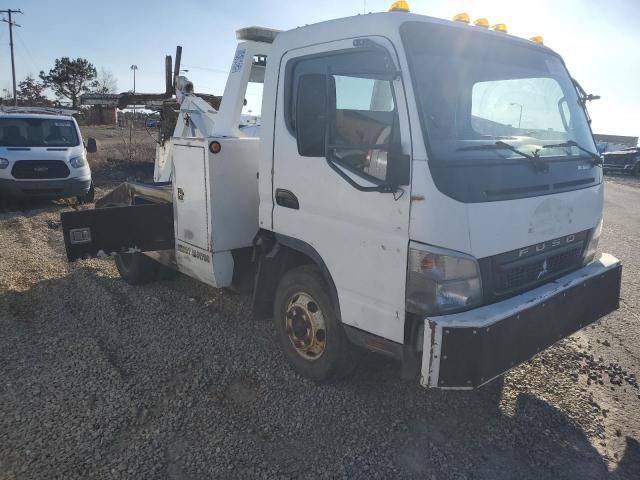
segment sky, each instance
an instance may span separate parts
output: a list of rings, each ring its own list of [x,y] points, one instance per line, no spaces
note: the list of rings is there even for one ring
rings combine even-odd
[[[247,0],[239,1],[189,0],[56,0],[0,0],[0,10],[21,8],[23,15],[14,16],[21,27],[14,30],[17,81],[51,68],[56,57],[85,57],[99,69],[103,68],[116,75],[119,91],[131,90],[133,86],[132,64],[138,65],[135,91],[149,93],[164,91],[164,56],[175,52],[176,45],[183,45],[182,64],[198,92],[221,95],[236,47],[235,31],[243,27],[257,25],[284,30],[311,23],[369,12],[387,11],[392,0]],[[506,23],[510,34],[526,38],[542,34],[546,45],[562,55],[572,76],[580,82],[587,92],[600,95],[603,99],[589,103],[595,133],[640,136],[640,0],[538,0],[534,1],[508,0],[409,0],[411,12],[447,19],[460,12],[468,12],[472,18],[487,17],[491,23]],[[11,90],[11,75],[8,26],[0,22],[0,96],[3,89]],[[247,92],[246,112],[260,112],[260,90],[253,88]]]

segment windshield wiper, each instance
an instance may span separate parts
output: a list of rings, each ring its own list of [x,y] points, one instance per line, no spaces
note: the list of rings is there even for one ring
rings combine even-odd
[[[576,142],[572,140],[563,143],[555,144],[545,145],[541,148],[561,148],[574,147],[589,155],[592,160],[592,164],[595,166],[598,165],[602,165],[602,158],[597,154],[588,150],[581,146]]]
[[[537,149],[531,154],[526,153],[503,141],[498,141],[493,144],[477,145],[459,148],[455,151],[490,150],[505,149],[513,152],[528,160],[534,171],[545,171],[548,169],[548,165],[540,159],[539,150]]]

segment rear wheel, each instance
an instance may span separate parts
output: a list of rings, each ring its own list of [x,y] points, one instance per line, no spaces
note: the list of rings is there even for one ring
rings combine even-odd
[[[315,381],[322,382],[345,376],[352,372],[355,366],[355,353],[346,336],[323,277],[315,266],[305,265],[293,269],[286,273],[280,281],[276,292],[274,306],[274,319],[276,334],[282,350],[287,360],[296,372]]]
[[[133,253],[122,253],[115,256],[115,263],[121,278],[131,285],[139,285],[151,282],[155,280],[160,264],[139,252]]]

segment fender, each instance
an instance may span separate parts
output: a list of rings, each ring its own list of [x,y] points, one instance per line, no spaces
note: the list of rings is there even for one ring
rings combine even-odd
[[[308,259],[317,266],[326,282],[333,300],[336,313],[341,319],[338,292],[330,272],[320,254],[310,244],[295,238],[280,234],[273,235],[269,231],[269,237],[256,238],[255,245],[270,246],[269,252],[264,254],[260,257],[254,290],[253,303],[254,312],[265,317],[271,314],[278,279],[291,268],[306,263]],[[368,350],[376,352],[401,361],[403,365],[402,371],[405,378],[414,378],[418,376],[419,366],[414,350],[406,345],[399,344],[342,323],[345,333],[352,343]]]
[[[260,231],[254,241],[255,255],[257,259],[257,268],[254,281],[253,296],[253,307],[254,315],[262,318],[271,317],[274,298],[279,279],[290,269],[296,266],[309,263],[313,263],[317,266],[326,282],[333,300],[336,313],[340,316],[340,310],[337,289],[328,268],[320,255],[312,246],[305,242],[295,238],[267,231]]]
[[[321,272],[330,290],[332,297],[335,301],[336,312],[340,315],[339,303],[337,289],[328,268],[325,263],[320,254],[316,251],[314,247],[304,241],[284,235],[276,233],[275,236],[278,243],[301,253],[310,258],[314,262]]]

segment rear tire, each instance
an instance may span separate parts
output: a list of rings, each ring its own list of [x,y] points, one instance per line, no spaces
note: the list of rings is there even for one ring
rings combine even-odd
[[[339,317],[323,277],[316,267],[311,265],[303,265],[287,272],[280,281],[276,291],[274,305],[274,324],[279,344],[284,355],[291,367],[298,373],[317,382],[325,382],[349,375],[354,370],[356,363],[356,353],[346,337]]]
[[[115,258],[116,266],[121,277],[126,282],[131,285],[140,285],[152,282],[156,279],[159,264],[153,260],[139,252],[133,253],[125,253],[117,254]]]

